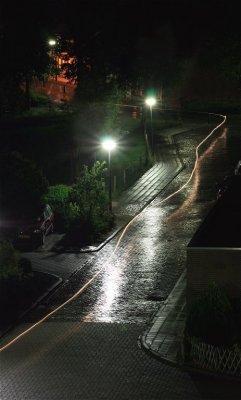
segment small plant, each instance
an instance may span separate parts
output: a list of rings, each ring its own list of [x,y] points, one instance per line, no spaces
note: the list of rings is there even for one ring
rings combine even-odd
[[[203,291],[199,297],[193,304],[188,312],[186,324],[186,336],[200,338],[200,340],[212,345],[221,346],[230,346],[235,342],[237,335],[237,330],[234,317],[234,313],[230,302],[225,294],[216,284],[212,283]]]

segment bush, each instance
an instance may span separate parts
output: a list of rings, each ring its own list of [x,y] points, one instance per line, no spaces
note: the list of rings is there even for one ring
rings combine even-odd
[[[49,186],[48,191],[45,195],[42,196],[42,202],[46,204],[50,204],[55,214],[56,224],[56,228],[60,230],[64,229],[68,226],[69,220],[71,217],[71,206],[69,202],[69,197],[72,190],[72,186],[65,185],[63,184],[59,184],[61,185]]]
[[[70,193],[70,209],[74,218],[70,219],[70,228],[72,229],[81,231],[84,235],[84,241],[89,242],[95,239],[100,234],[108,230],[113,223],[113,216],[109,211],[108,204],[108,200],[104,185],[104,177],[106,170],[106,163],[97,161],[90,169],[85,165],[80,177],[75,185],[73,185],[73,189]]]
[[[113,224],[113,215],[109,211],[109,206],[104,184],[104,177],[106,170],[106,163],[97,161],[91,168],[84,166],[81,175],[77,180],[76,184],[71,186],[63,185],[50,186],[47,193],[42,197],[42,201],[51,205],[56,215],[57,229],[62,229],[68,232],[74,241],[76,237],[79,243],[88,243],[94,240],[100,234],[108,230]]]
[[[188,312],[186,324],[186,332],[187,336],[199,338],[200,340],[212,345],[221,346],[230,346],[235,342],[237,335],[237,330],[234,318],[234,313],[231,304],[223,291],[213,283],[208,286],[201,294],[197,300],[193,304]]]

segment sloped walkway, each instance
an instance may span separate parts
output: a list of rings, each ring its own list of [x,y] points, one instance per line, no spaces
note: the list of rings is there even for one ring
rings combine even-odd
[[[128,190],[124,194],[120,199],[120,203],[124,205],[129,204],[147,202],[156,197],[161,190],[168,184],[171,179],[173,179],[180,170],[181,165],[170,160],[167,162],[158,162],[150,169]]]
[[[139,212],[159,194],[177,175],[181,171],[183,166],[180,160],[169,158],[166,162],[161,161],[157,163],[150,169],[130,188],[125,191],[119,199],[113,206],[113,210],[114,214],[118,217],[124,215],[132,217]]]

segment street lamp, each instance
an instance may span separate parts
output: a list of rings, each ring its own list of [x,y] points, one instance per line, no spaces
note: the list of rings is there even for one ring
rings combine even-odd
[[[152,146],[152,152],[153,150],[153,132],[152,117],[152,108],[156,103],[156,99],[154,97],[150,97],[146,99],[145,102],[150,108],[150,112],[151,126],[151,130]]]
[[[103,148],[108,151],[108,161],[109,179],[109,210],[112,211],[112,186],[111,179],[111,151],[116,148],[116,144],[114,140],[110,138],[106,138],[102,143]]]
[[[57,64],[58,62],[56,54],[56,50],[55,52],[54,50],[57,43],[56,40],[52,39],[49,39],[48,43],[51,48],[51,56],[54,61],[55,77],[56,82],[57,80],[57,72],[58,66]]]
[[[56,41],[54,39],[50,39],[49,42],[48,42],[51,47],[56,45]]]

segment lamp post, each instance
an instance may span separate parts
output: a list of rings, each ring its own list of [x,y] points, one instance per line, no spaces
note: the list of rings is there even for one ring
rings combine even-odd
[[[48,43],[51,48],[51,56],[53,60],[54,58],[54,63],[55,75],[55,79],[57,82],[57,60],[56,51],[55,53],[54,49],[57,43],[56,40],[52,39],[51,38],[48,42]]]
[[[146,99],[145,102],[150,108],[150,112],[151,128],[151,136],[152,152],[153,150],[153,133],[152,116],[152,108],[156,103],[156,99],[154,97],[150,97]]]
[[[106,138],[102,143],[103,148],[108,151],[108,161],[109,179],[109,210],[112,211],[112,186],[111,167],[111,152],[116,146],[116,144],[114,140],[110,138]]]

